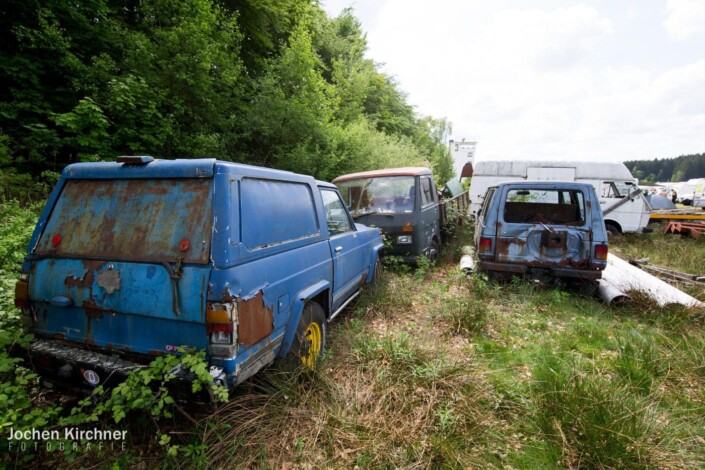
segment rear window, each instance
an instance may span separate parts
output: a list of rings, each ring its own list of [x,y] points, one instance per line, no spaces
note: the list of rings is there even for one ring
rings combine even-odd
[[[585,222],[585,211],[584,196],[581,190],[560,190],[522,189],[510,189],[507,193],[507,197],[505,202],[504,217],[505,222],[514,223],[533,223],[582,226]]]
[[[205,263],[209,261],[212,221],[211,179],[141,179],[119,180],[68,180],[53,210],[37,246],[36,253],[71,257],[151,261],[173,261],[179,258],[186,262]]]

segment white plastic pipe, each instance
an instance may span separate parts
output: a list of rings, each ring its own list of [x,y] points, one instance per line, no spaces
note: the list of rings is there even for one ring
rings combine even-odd
[[[641,292],[651,297],[662,307],[671,304],[679,304],[689,307],[696,307],[705,308],[705,303],[700,301],[652,275],[638,268],[610,253],[608,256],[607,265],[602,274],[602,282],[623,293],[633,290]]]
[[[613,285],[602,279],[598,280],[598,292],[602,300],[608,305],[619,305],[631,299],[627,294],[623,292]]]

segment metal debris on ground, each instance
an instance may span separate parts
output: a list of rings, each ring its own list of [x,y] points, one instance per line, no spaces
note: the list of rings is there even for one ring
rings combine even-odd
[[[694,208],[678,208],[676,209],[655,209],[650,212],[650,221],[677,220],[705,220],[705,211]]]
[[[636,260],[630,260],[629,263],[642,269],[670,283],[680,283],[688,286],[699,285],[705,285],[705,275],[691,274],[655,265],[648,265],[649,259],[647,258]]]
[[[694,238],[699,238],[705,234],[705,223],[692,222],[688,222],[670,221],[664,229],[664,233],[680,234],[682,236],[690,236]]]

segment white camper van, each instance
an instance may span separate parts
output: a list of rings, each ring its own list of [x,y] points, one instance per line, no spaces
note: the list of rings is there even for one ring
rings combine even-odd
[[[535,161],[477,161],[474,166],[470,189],[471,204],[470,209],[471,215],[476,216],[481,207],[487,188],[501,182],[525,180],[542,181],[568,181],[592,184],[599,196],[607,230],[613,234],[633,232],[647,232],[651,230],[647,228],[650,215],[650,206],[638,187],[638,180],[634,178],[623,163]]]
[[[698,207],[705,208],[705,178],[689,179],[687,183],[693,185],[693,190],[692,207]]]

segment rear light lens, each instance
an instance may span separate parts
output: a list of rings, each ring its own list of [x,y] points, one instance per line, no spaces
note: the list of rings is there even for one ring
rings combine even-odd
[[[59,246],[60,245],[62,240],[62,236],[58,234],[56,235],[54,235],[51,240],[51,245],[55,247]]]
[[[411,224],[411,222],[407,222],[402,228],[402,232],[413,232],[413,227]]]
[[[229,345],[232,344],[232,333],[227,333],[220,331],[213,331],[210,336],[210,340],[211,344],[225,344]]]
[[[492,239],[487,237],[483,237],[480,239],[479,246],[479,252],[482,253],[491,253],[492,251]]]
[[[29,309],[30,305],[29,301],[29,297],[28,280],[20,278],[16,283],[15,288],[15,294],[14,305],[19,308],[25,310]]]
[[[600,260],[604,261],[607,260],[608,254],[608,246],[606,245],[596,245],[595,247],[595,251],[594,256],[596,260]]]
[[[53,362],[50,358],[44,357],[34,357],[33,360],[34,364],[38,366],[39,367],[46,369],[52,369],[53,367]]]
[[[211,355],[225,357],[234,357],[237,350],[236,342],[237,338],[236,324],[237,320],[237,308],[234,301],[229,303],[208,303],[206,315],[206,329],[209,336],[209,351]]]

